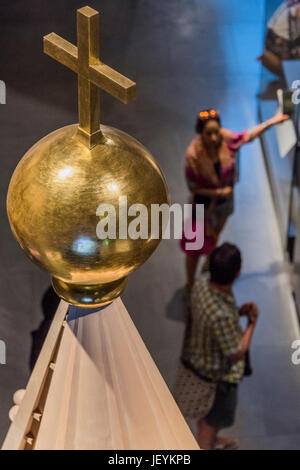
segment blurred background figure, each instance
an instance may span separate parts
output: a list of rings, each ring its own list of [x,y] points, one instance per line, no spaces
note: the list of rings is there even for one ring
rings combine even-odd
[[[283,75],[282,60],[291,60],[300,58],[300,4],[299,0],[285,1],[275,12],[270,19],[267,26],[267,31],[265,41],[265,49],[262,54],[258,58],[268,70],[277,75]]]
[[[198,430],[197,439],[201,449],[238,449],[238,443],[234,438],[217,437],[219,430],[233,425],[237,406],[238,386],[244,375],[245,366],[244,362],[245,356],[249,349],[258,316],[258,307],[250,301],[238,309],[232,289],[234,282],[240,275],[242,261],[240,250],[232,244],[225,243],[213,251],[210,258],[209,271],[209,276],[202,276],[193,286],[191,298],[191,313],[187,323],[180,365],[177,375],[174,392],[175,398],[185,418],[197,418]],[[247,316],[248,322],[246,329],[242,331],[239,320],[241,316]]]
[[[201,250],[186,250],[185,246],[188,241],[183,234],[181,242],[181,248],[186,254],[186,290],[188,294],[193,284],[198,263],[201,255],[209,255],[216,245],[228,218],[234,212],[234,186],[237,180],[237,172],[236,155],[241,146],[252,141],[270,127],[289,119],[289,116],[278,113],[268,120],[256,126],[251,130],[238,133],[221,127],[221,121],[219,113],[214,108],[199,112],[196,123],[196,130],[197,136],[192,141],[187,149],[185,173],[188,187],[191,193],[193,205],[204,204],[204,245]],[[203,230],[203,227],[196,226],[195,213],[194,209],[193,216],[194,230]]]
[[[33,369],[37,359],[41,350],[49,329],[51,325],[52,320],[58,307],[60,300],[56,294],[51,285],[45,292],[43,296],[41,304],[43,315],[43,319],[38,328],[31,332],[32,342],[29,364],[30,370]]]

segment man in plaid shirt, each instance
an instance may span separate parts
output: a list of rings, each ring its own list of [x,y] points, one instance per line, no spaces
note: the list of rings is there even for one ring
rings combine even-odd
[[[247,303],[238,309],[232,290],[232,286],[235,280],[239,277],[241,268],[241,255],[238,248],[228,243],[224,243],[223,245],[215,249],[210,256],[209,277],[203,277],[194,284],[191,297],[191,314],[187,327],[181,360],[185,367],[191,370],[202,379],[217,384],[213,405],[208,414],[198,422],[198,441],[201,449],[207,449],[236,447],[237,442],[231,439],[217,438],[217,434],[220,429],[231,426],[234,421],[237,399],[238,384],[242,380],[244,372],[244,357],[249,348],[258,316],[258,307],[253,303]],[[248,325],[244,333],[240,326],[239,319],[241,315],[248,316]]]

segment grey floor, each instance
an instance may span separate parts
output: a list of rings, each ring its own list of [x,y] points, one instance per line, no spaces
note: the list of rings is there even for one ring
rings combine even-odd
[[[259,82],[259,67],[254,58],[261,52],[263,28],[263,1],[256,0],[166,0],[162,2],[147,0],[91,0],[89,4],[102,12],[102,60],[138,82],[138,100],[126,106],[103,94],[102,103],[103,122],[123,129],[144,143],[156,157],[166,176],[173,202],[187,202],[188,195],[183,174],[184,152],[192,137],[195,117],[201,108],[211,106],[221,110],[224,126],[240,131],[255,124],[257,111],[256,95]],[[54,31],[75,43],[75,9],[87,3],[74,0],[38,0],[16,1],[1,0],[0,12],[2,20],[0,42],[0,78],[7,84],[7,104],[0,107],[1,189],[0,339],[7,343],[7,365],[0,365],[0,441],[4,438],[8,425],[7,415],[14,391],[26,384],[29,372],[30,332],[37,327],[41,319],[41,297],[50,280],[27,260],[11,234],[5,212],[5,200],[9,179],[19,159],[32,144],[54,129],[76,121],[76,79],[74,74],[42,54],[42,35]],[[240,438],[242,449],[300,449],[300,368],[291,363],[291,343],[300,336],[291,294],[288,267],[284,260],[277,224],[259,142],[245,146],[242,152],[241,180],[236,191],[236,211],[225,229],[224,239],[238,243],[243,252],[244,270],[235,290],[239,302],[255,300],[261,308],[261,316],[252,348],[253,376],[244,380],[240,392],[240,401],[236,425],[226,433]],[[176,241],[165,241],[147,263],[136,273],[132,275],[123,300],[167,383],[171,388],[183,337],[184,325],[180,320],[181,308],[178,294],[184,283],[184,259]]]

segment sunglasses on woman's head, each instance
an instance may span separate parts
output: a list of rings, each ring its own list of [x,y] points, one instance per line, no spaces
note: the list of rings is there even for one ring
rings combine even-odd
[[[206,119],[219,117],[218,116],[218,112],[215,110],[213,109],[209,111],[203,111],[199,113],[199,117],[202,119]]]

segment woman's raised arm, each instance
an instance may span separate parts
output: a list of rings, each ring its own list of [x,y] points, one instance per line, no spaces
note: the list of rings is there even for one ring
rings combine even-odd
[[[266,121],[260,124],[256,125],[253,129],[249,131],[249,142],[253,141],[255,138],[259,137],[262,133],[268,129],[273,126],[281,123],[289,119],[291,117],[288,115],[284,114],[280,112],[277,112],[273,117]]]

